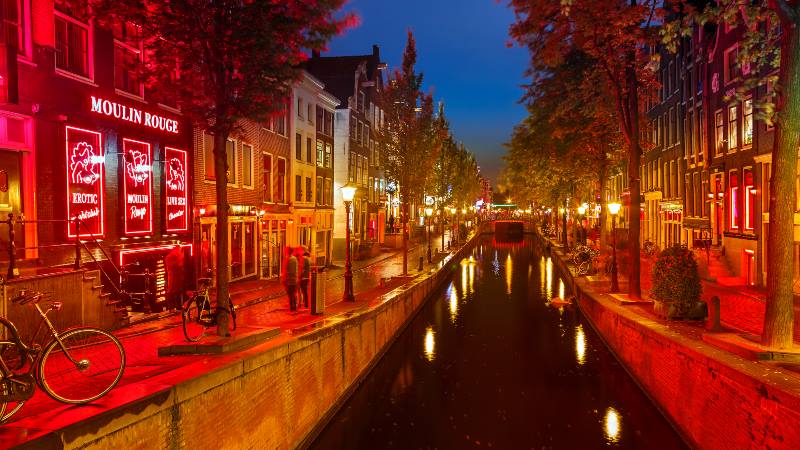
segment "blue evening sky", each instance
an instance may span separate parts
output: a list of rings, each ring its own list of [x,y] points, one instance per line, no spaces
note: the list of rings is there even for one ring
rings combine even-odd
[[[489,0],[350,0],[345,9],[357,12],[361,25],[332,40],[325,55],[371,54],[372,44],[380,45],[382,58],[392,70],[400,65],[406,40],[406,30],[410,28],[414,33],[417,43],[417,71],[424,73],[425,88],[433,89],[436,100],[443,100],[454,136],[476,154],[483,174],[494,182],[502,163],[500,159],[505,152],[502,144],[510,139],[513,126],[525,117],[525,109],[517,103],[522,95],[523,74],[527,63],[527,51],[517,46],[508,49],[508,28],[514,18],[505,1]]]

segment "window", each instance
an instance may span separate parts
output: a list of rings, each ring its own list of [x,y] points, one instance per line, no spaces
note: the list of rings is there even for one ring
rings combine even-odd
[[[0,14],[2,14],[2,24],[6,32],[6,36],[17,36],[16,42],[17,50],[17,54],[22,55],[27,55],[27,39],[26,32],[30,29],[26,26],[27,19],[26,2],[23,0],[2,0]]]
[[[365,146],[368,147],[370,144],[370,127],[365,124],[363,131],[364,132],[364,136],[363,141]]]
[[[673,61],[670,61],[668,65],[668,82],[667,97],[672,92],[677,84],[675,79],[674,77],[675,73],[674,69],[674,65]]]
[[[317,194],[316,199],[316,205],[323,205],[324,203],[325,198],[323,195],[323,178],[321,177],[317,177],[316,182],[316,190]]]
[[[310,177],[306,177],[305,180],[305,193],[306,201],[308,202],[312,202],[313,200],[312,180]]]
[[[263,202],[273,202],[272,193],[272,155],[265,153],[262,156],[262,172],[263,194]]]
[[[668,114],[668,144],[671,145],[674,143],[674,133],[675,127],[674,116],[675,118],[674,112],[674,108],[670,108]]]
[[[212,181],[216,179],[214,164],[214,157],[213,153],[214,141],[213,135],[207,133],[203,133],[203,150],[204,168],[205,180],[209,180]]]
[[[324,116],[325,111],[318,105],[316,107],[316,131],[319,133],[324,133],[324,127],[325,123]]]
[[[297,100],[297,117],[301,119],[303,119],[304,110],[304,106],[302,98],[298,97]]]
[[[738,109],[736,104],[730,106],[728,111],[728,147],[731,151],[738,147]]]
[[[276,201],[280,203],[286,203],[286,186],[287,182],[286,173],[286,159],[282,158],[278,158],[277,177],[277,182]]]
[[[739,228],[740,215],[738,206],[739,196],[738,175],[736,171],[731,171],[729,177],[730,197],[729,201],[730,219],[730,229],[734,230],[738,230]]]
[[[751,97],[743,102],[743,131],[742,129],[743,137],[743,145],[746,146],[752,145],[753,141],[753,101]]]
[[[314,115],[313,111],[314,109],[314,105],[308,102],[307,107],[307,116],[306,116],[308,121],[313,124],[314,120]]]
[[[306,160],[309,164],[313,162],[313,142],[311,137],[307,137],[306,140]]]
[[[355,167],[355,163],[356,155],[352,153],[350,153],[348,162],[349,166],[348,171],[348,181],[353,183],[355,176],[356,171]]]
[[[325,111],[325,134],[331,136],[333,135],[333,122],[334,120],[333,113],[328,111]]]
[[[86,78],[91,78],[90,61],[90,28],[88,24],[82,23],[68,16],[56,11],[55,16],[55,40],[56,68]]]
[[[367,157],[366,156],[362,156],[361,158],[363,167],[362,172],[362,184],[366,185],[367,183],[368,167],[367,161]]]
[[[287,121],[288,109],[280,115],[272,119],[274,120],[275,126],[275,130],[279,135],[283,136],[287,136],[286,123]]]
[[[332,193],[332,179],[326,177],[325,181],[324,192],[325,204],[329,206],[333,204]]]
[[[368,201],[373,202],[374,200],[373,182],[373,178],[369,176],[367,185],[368,193]]]
[[[695,147],[693,145],[693,134],[694,130],[693,123],[694,112],[690,110],[686,112],[686,116],[684,119],[684,127],[685,153],[689,160],[690,164],[695,164],[697,156]]]
[[[324,146],[324,142],[317,138],[316,145],[316,167],[323,167],[325,162]]]
[[[237,170],[236,164],[237,160],[236,155],[236,141],[228,139],[226,147],[226,152],[227,162],[226,160],[227,180],[228,184],[237,184]]]
[[[295,158],[298,160],[302,160],[302,137],[300,133],[296,133],[295,146]]]
[[[325,161],[324,165],[327,169],[332,167],[332,146],[330,143],[326,143],[325,146]]]
[[[716,154],[720,155],[724,152],[725,148],[724,127],[724,123],[723,112],[720,110],[715,112],[715,142]]]
[[[693,142],[695,149],[694,151],[697,155],[697,162],[703,162],[704,160],[703,139],[705,138],[704,129],[705,114],[703,109],[700,106],[697,110],[697,123],[693,133],[694,137]]]
[[[743,170],[743,178],[745,191],[744,195],[745,205],[745,230],[754,230],[754,226],[756,221],[756,211],[755,207],[756,197],[756,191],[752,169],[748,168]]]
[[[351,116],[350,129],[350,136],[352,140],[356,141],[358,140],[357,127],[357,121],[354,116]]]
[[[364,92],[359,91],[358,96],[358,104],[357,106],[359,111],[364,112],[366,100]]]
[[[738,47],[735,45],[725,51],[724,56],[724,79],[725,85],[733,81],[737,78],[738,74],[737,67]]]
[[[140,75],[140,71],[143,60],[143,46],[140,27],[129,22],[120,21],[116,21],[113,26],[114,44],[114,65],[115,87],[118,89],[134,95],[143,96],[143,84]]]
[[[253,187],[253,149],[252,145],[242,143],[242,182],[243,186],[248,187]]]
[[[359,155],[354,155],[356,162],[356,172],[355,179],[357,183],[362,183],[362,171],[361,156]]]
[[[296,174],[295,179],[295,201],[302,201],[302,176]]]

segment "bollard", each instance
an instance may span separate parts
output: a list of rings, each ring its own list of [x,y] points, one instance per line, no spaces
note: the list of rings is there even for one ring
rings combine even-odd
[[[424,258],[421,256],[420,255],[419,260],[418,271],[422,271],[423,269],[423,262]]]
[[[706,323],[706,330],[713,332],[717,332],[721,331],[720,316],[720,300],[718,296],[713,296],[710,300],[709,304],[708,313],[708,317]]]

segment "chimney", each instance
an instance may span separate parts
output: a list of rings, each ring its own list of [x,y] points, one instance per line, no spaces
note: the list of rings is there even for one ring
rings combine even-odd
[[[379,46],[375,44],[374,43],[372,47],[373,49],[372,53],[374,57],[375,57],[379,60],[380,59],[379,54],[380,53]]]

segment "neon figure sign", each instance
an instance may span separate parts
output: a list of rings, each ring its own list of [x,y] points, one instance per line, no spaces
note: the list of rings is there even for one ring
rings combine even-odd
[[[167,147],[165,149],[165,172],[164,176],[165,180],[166,204],[166,230],[170,232],[173,231],[186,231],[188,228],[188,201],[187,178],[187,152],[183,150]]]
[[[150,164],[152,157],[150,144],[129,139],[123,139],[124,169],[124,209],[125,235],[133,235],[148,234],[153,232],[152,215],[152,168]]]
[[[66,159],[67,217],[69,221],[67,227],[67,236],[71,238],[77,237],[75,218],[81,219],[80,230],[80,237],[92,236],[97,237],[104,237],[103,161],[104,157],[101,133],[68,126],[66,126]]]

